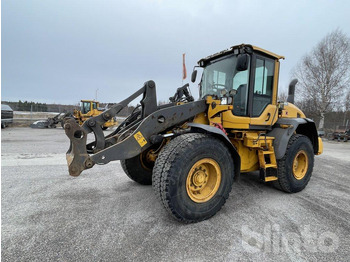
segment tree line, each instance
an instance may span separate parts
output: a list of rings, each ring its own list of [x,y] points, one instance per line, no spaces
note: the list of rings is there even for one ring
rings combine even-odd
[[[8,105],[15,111],[19,111],[40,112],[59,112],[59,113],[72,111],[80,106],[75,105],[52,104],[50,104],[42,103],[30,101],[23,101],[19,100],[18,102],[6,101],[2,101],[3,104],[7,104]]]
[[[18,102],[4,101],[2,101],[3,104],[7,104],[8,105],[15,111],[19,111],[40,112],[53,112],[62,113],[73,112],[75,109],[80,110],[80,106],[79,104],[73,105],[55,104],[51,104],[41,103],[30,101],[23,101],[19,100]],[[133,106],[128,106],[124,108],[119,112],[118,116],[128,116],[133,111],[135,107]],[[112,106],[112,104],[108,103],[100,103],[100,107],[103,108]]]
[[[25,111],[44,112],[48,112],[48,105],[45,103],[41,103],[30,101],[23,101],[19,100],[18,102],[3,101],[1,102],[8,105],[15,111]]]

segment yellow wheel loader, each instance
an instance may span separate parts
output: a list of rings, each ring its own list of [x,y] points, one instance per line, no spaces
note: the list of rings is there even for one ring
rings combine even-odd
[[[81,100],[80,105],[80,111],[75,109],[73,113],[74,118],[78,121],[79,125],[82,125],[84,121],[85,121],[90,118],[101,114],[105,109],[99,107],[99,102],[92,100]],[[103,123],[102,129],[105,130],[110,127],[115,126],[117,125],[117,121],[114,117],[107,121],[107,122]]]
[[[200,83],[199,100],[195,102],[191,95],[187,84],[179,88],[168,104],[157,106],[156,86],[153,81],[146,82],[143,87],[129,97],[99,115],[86,120],[81,126],[69,118],[65,122],[65,131],[71,142],[70,148],[67,153],[67,159],[70,175],[77,176],[84,170],[91,168],[96,164],[105,164],[115,160],[120,160],[125,173],[133,180],[141,184],[152,184],[156,195],[165,207],[176,219],[187,223],[201,221],[209,218],[221,209],[229,195],[233,183],[244,173],[258,171],[262,181],[272,183],[276,188],[289,193],[299,192],[305,188],[311,178],[314,162],[314,155],[322,154],[323,144],[317,133],[315,123],[306,117],[302,111],[293,105],[296,80],[290,83],[288,100],[284,102],[277,102],[279,68],[281,56],[251,45],[241,44],[199,60],[198,65],[203,71]],[[141,105],[111,134],[104,136],[101,127],[138,96],[142,96]],[[87,134],[92,132],[95,136],[95,141],[87,144]],[[197,70],[192,73],[192,82],[196,80]]]

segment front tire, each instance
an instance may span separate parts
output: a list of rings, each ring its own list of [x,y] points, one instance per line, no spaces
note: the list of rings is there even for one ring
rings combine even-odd
[[[209,218],[216,214],[224,204],[231,190],[234,176],[234,166],[232,156],[229,150],[222,141],[209,135],[196,133],[189,133],[175,138],[164,147],[157,158],[153,172],[153,187],[156,194],[166,208],[175,219],[188,223],[201,221]]]
[[[127,176],[131,179],[140,184],[145,185],[151,185],[152,183],[152,172],[154,164],[154,162],[147,159],[147,153],[150,151],[146,151],[132,158],[123,160],[120,161],[122,167]]]
[[[285,155],[282,159],[278,160],[277,165],[278,165],[277,174],[278,180],[274,182],[274,186],[279,189],[286,192],[290,193],[294,193],[302,191],[307,185],[311,177],[313,169],[314,163],[314,157],[313,148],[311,142],[309,138],[303,135],[295,134],[290,138]]]

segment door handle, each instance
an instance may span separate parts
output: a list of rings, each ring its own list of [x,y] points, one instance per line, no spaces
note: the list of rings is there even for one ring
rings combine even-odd
[[[271,116],[271,114],[269,112],[267,115],[267,120],[266,118],[265,122],[269,121],[269,120]]]

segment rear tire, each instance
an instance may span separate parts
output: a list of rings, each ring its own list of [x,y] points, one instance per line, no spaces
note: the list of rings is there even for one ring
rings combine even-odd
[[[196,133],[189,133],[175,138],[164,147],[157,158],[153,172],[153,186],[155,193],[165,207],[175,219],[186,223],[197,222],[210,218],[218,212],[224,204],[231,190],[234,177],[234,166],[232,156],[229,150],[222,141],[209,135]]]
[[[121,160],[120,160],[122,168],[128,177],[138,183],[144,185],[151,185],[152,183],[152,172],[154,164],[154,162],[146,162],[145,157],[145,153],[141,153],[141,154],[129,159]]]
[[[275,187],[283,191],[290,193],[294,193],[302,191],[307,185],[311,177],[313,169],[314,163],[314,154],[312,144],[309,138],[303,135],[296,134],[291,137],[288,143],[287,149],[285,154],[283,158],[277,161],[278,168],[277,173],[278,180],[273,183]]]

